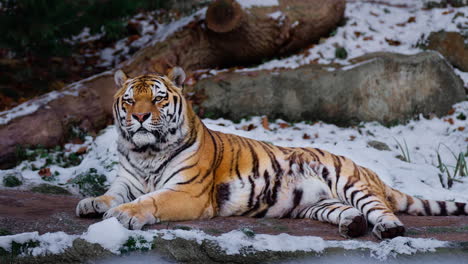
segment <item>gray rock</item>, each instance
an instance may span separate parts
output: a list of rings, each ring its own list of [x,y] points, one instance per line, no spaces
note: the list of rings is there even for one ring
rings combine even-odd
[[[266,115],[271,118],[282,118],[290,120],[321,120],[342,125],[351,124],[361,121],[376,121],[386,124],[392,124],[405,121],[420,113],[442,115],[446,114],[454,103],[464,100],[465,94],[462,80],[454,72],[452,68],[440,54],[435,52],[424,52],[414,55],[404,55],[389,53],[376,53],[358,59],[361,63],[335,71],[328,71],[321,65],[306,65],[296,69],[276,72],[263,71],[243,73],[224,73],[199,81],[193,88],[208,97],[202,104],[204,112],[233,119],[238,119],[253,115]]]
[[[382,150],[389,151],[391,150],[389,146],[385,143],[379,141],[373,140],[367,142],[367,145],[378,150]]]

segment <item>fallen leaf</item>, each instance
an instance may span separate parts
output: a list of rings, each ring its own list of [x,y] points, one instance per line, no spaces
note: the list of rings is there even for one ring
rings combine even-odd
[[[393,40],[391,39],[385,38],[386,42],[390,45],[393,46],[397,46],[401,45],[401,42],[397,40]]]
[[[363,40],[366,41],[373,40],[373,36],[366,36],[368,37],[364,37]]]
[[[363,34],[362,33],[358,31],[354,31],[354,35],[357,37],[359,37]]]
[[[349,139],[351,140],[349,141],[355,141],[353,140],[357,137],[353,135],[350,135]]]
[[[52,175],[51,170],[50,172],[50,168],[43,168],[39,170],[38,174],[43,178],[51,177]]]
[[[370,14],[376,17],[380,16],[379,15],[371,11]]]
[[[256,128],[256,126],[252,124],[248,124],[250,125],[246,125],[241,128],[246,131],[250,131]]]
[[[306,139],[310,139],[312,137],[306,133],[304,133],[302,138],[308,140]]]
[[[408,23],[415,23],[416,21],[416,17],[413,16],[409,18],[407,22]]]
[[[445,122],[447,122],[452,125],[454,124],[454,122],[452,118],[447,118],[449,119],[444,119]]]
[[[448,115],[450,115],[454,114],[455,110],[456,109],[452,108],[448,111]]]
[[[460,131],[464,131],[465,129],[465,127],[461,127],[463,126],[456,128]]]
[[[454,12],[454,10],[448,10],[450,11],[446,11],[442,12],[442,15],[445,15],[450,14]]]
[[[262,124],[263,128],[267,130],[271,130],[269,126],[269,122],[267,117],[265,116],[263,116],[262,119]]]
[[[87,152],[87,148],[88,147],[84,146],[80,148],[75,152],[75,154],[80,155],[85,154]]]
[[[317,134],[316,132],[314,135],[315,138],[318,138],[319,136],[318,132]]]
[[[278,123],[279,127],[282,128],[286,128],[290,127],[290,125],[286,123]]]

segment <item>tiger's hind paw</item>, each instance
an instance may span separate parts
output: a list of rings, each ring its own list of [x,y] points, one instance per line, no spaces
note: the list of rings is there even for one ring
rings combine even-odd
[[[339,231],[340,235],[346,238],[362,236],[363,235],[367,232],[367,222],[363,215],[359,214],[360,215],[352,215],[345,217],[340,220],[339,227]]]
[[[373,229],[373,233],[377,238],[382,239],[388,239],[393,238],[399,236],[404,236],[405,232],[405,228],[401,222],[397,221],[392,221],[390,222],[380,222],[375,225]]]

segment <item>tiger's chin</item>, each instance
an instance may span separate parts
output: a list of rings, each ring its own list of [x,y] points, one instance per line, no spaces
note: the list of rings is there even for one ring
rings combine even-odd
[[[135,145],[139,148],[147,146],[156,144],[157,140],[155,136],[151,133],[148,131],[139,131],[132,136],[132,140]]]

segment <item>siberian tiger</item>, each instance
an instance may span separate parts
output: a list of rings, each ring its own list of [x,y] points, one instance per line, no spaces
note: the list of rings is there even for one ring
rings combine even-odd
[[[204,219],[220,216],[241,216],[283,218],[309,218],[338,225],[340,234],[345,237],[354,237],[362,235],[367,231],[367,223],[374,225],[372,233],[380,239],[403,235],[406,229],[394,213],[402,212],[414,215],[468,215],[468,207],[465,203],[423,200],[405,194],[388,186],[371,170],[358,165],[346,157],[338,156],[317,148],[286,148],[230,134],[226,134],[208,129],[194,112],[182,93],[181,84],[186,76],[183,70],[175,66],[167,76],[152,74],[129,78],[120,70],[116,72],[114,78],[118,88],[113,109],[118,135],[118,150],[120,157],[118,176],[104,196],[82,199],[76,207],[76,214],[81,217],[104,214],[104,218],[116,217],[128,229],[140,229],[145,225],[165,221]]]

